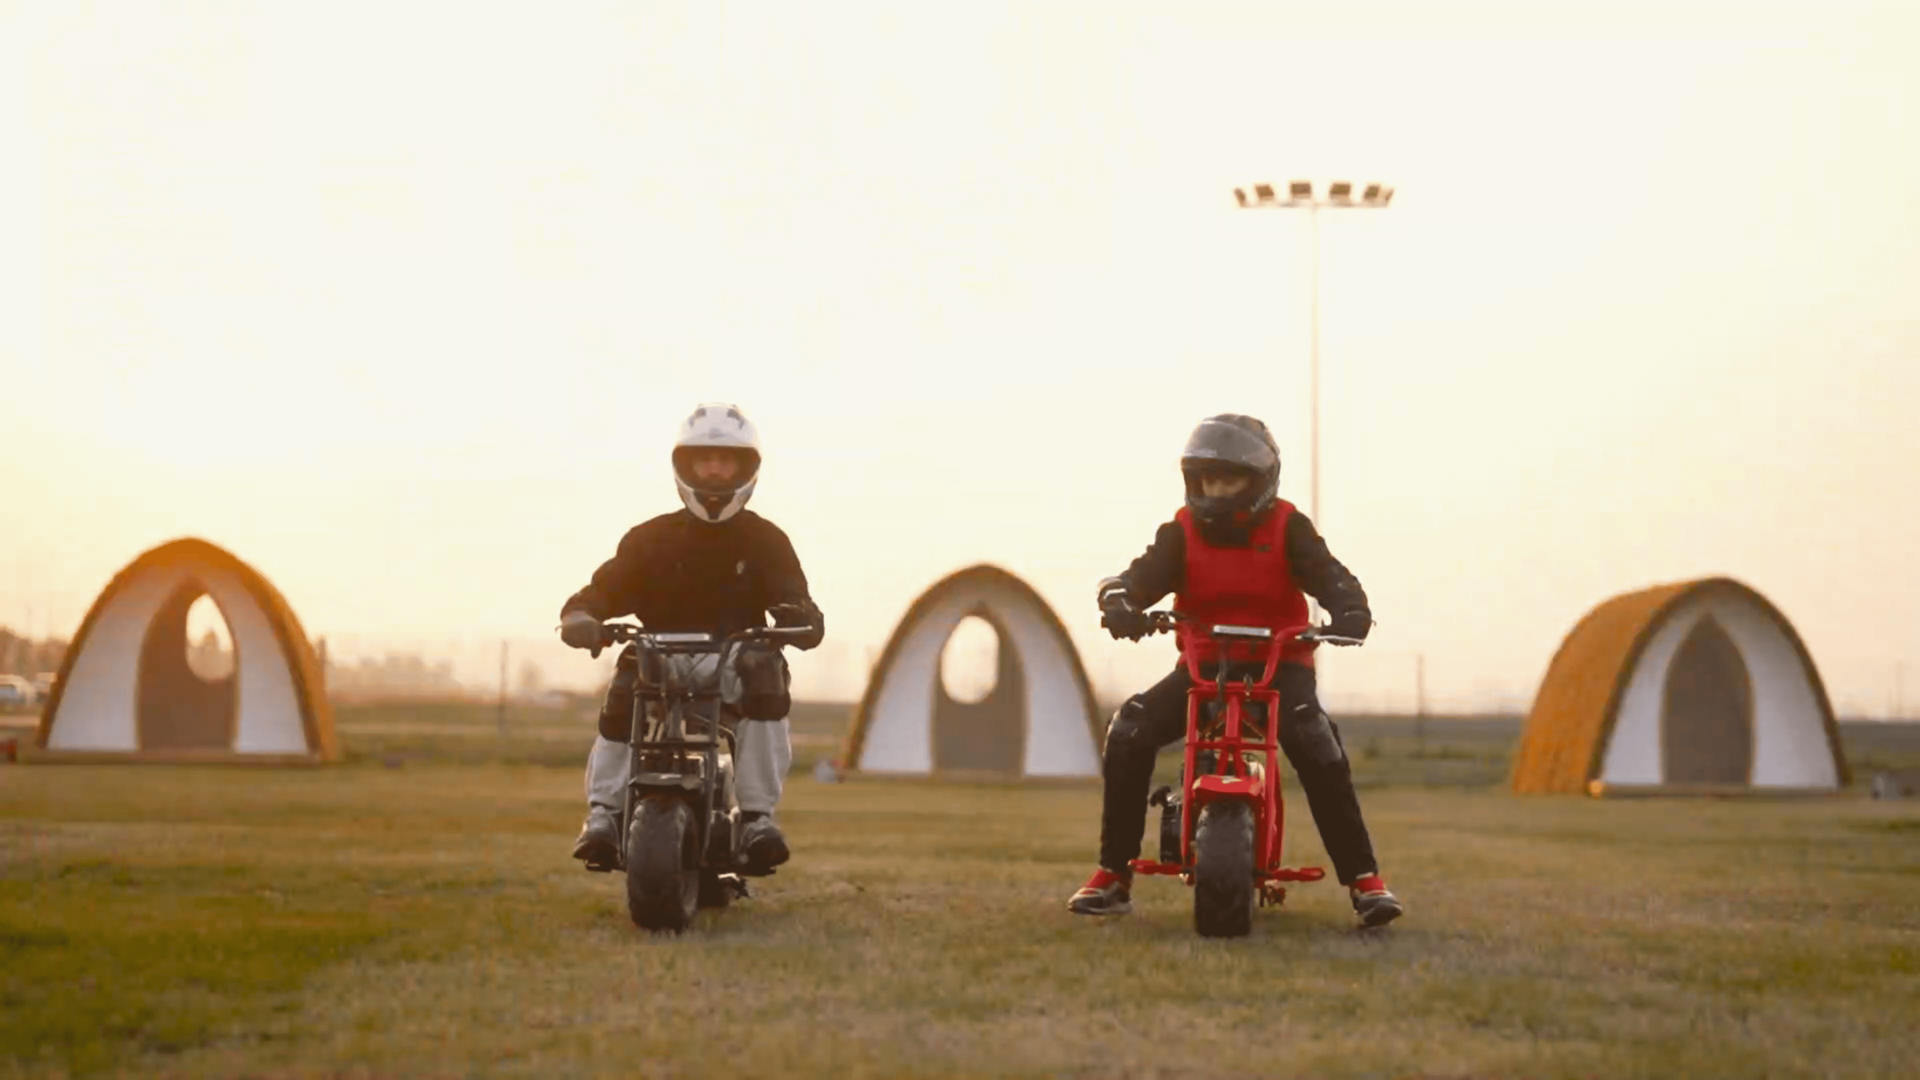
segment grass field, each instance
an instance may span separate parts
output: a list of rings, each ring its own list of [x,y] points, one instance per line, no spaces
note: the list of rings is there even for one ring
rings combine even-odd
[[[1511,798],[1475,778],[1501,774],[1504,758],[1464,735],[1431,734],[1421,757],[1395,729],[1348,730],[1377,844],[1411,914],[1387,932],[1360,936],[1331,884],[1303,885],[1244,942],[1197,941],[1185,888],[1161,878],[1140,883],[1135,917],[1099,923],[1066,915],[1062,901],[1088,870],[1097,830],[1097,789],[792,782],[782,816],[798,855],[750,899],[677,940],[639,935],[627,920],[617,878],[582,873],[566,856],[580,812],[580,717],[544,719],[575,734],[532,739],[535,718],[522,719],[525,764],[470,751],[493,739],[458,730],[472,715],[342,714],[352,762],[322,772],[74,766],[0,767],[0,1075],[526,1075],[1479,1076],[1914,1076],[1920,1052],[1920,804],[1858,800],[1689,802]],[[1325,864],[1300,799],[1290,839],[1299,860]]]

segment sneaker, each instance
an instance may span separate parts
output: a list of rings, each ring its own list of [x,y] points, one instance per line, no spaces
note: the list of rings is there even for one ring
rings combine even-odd
[[[1091,915],[1123,915],[1131,912],[1130,891],[1132,872],[1116,873],[1102,867],[1069,899],[1068,910],[1076,914]]]
[[[595,872],[610,872],[617,867],[619,840],[613,812],[608,808],[594,804],[590,810],[573,850],[573,858],[583,861],[587,870]]]
[[[764,875],[790,859],[790,850],[783,834],[770,816],[759,814],[750,818],[743,826],[741,849],[746,871]]]
[[[1386,887],[1383,880],[1376,872],[1357,879],[1350,887],[1350,895],[1354,910],[1362,925],[1369,928],[1385,925],[1404,914],[1404,906]]]

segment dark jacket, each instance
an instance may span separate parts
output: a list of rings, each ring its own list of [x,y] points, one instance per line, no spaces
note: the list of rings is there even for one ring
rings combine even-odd
[[[1352,613],[1372,619],[1368,600],[1359,580],[1333,556],[1305,513],[1295,509],[1286,523],[1285,549],[1295,583],[1333,616]],[[1169,594],[1179,593],[1183,584],[1186,560],[1186,536],[1177,520],[1161,524],[1150,547],[1119,576],[1136,608],[1145,609]],[[1250,541],[1250,530],[1209,539],[1221,546],[1246,546]]]
[[[780,618],[781,625],[810,625],[824,633],[824,617],[809,595],[807,580],[787,535],[771,522],[746,509],[719,525],[700,521],[683,509],[650,519],[626,532],[614,556],[594,572],[591,582],[564,602],[561,615],[580,609],[602,620],[636,615],[648,630],[659,632],[706,632],[722,635],[767,624],[766,613],[773,605],[797,605],[805,611],[801,618]],[[812,641],[795,644],[808,649],[819,643],[817,635]]]

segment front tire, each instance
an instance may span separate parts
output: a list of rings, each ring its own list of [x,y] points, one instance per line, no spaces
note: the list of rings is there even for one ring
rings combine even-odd
[[[1194,913],[1196,930],[1202,937],[1241,937],[1250,933],[1255,897],[1254,866],[1255,837],[1252,807],[1235,799],[1212,802],[1201,809],[1194,837]]]
[[[697,857],[693,813],[683,800],[658,795],[645,798],[637,807],[627,833],[626,869],[629,909],[632,920],[638,927],[657,932],[682,932],[692,923],[701,892]]]

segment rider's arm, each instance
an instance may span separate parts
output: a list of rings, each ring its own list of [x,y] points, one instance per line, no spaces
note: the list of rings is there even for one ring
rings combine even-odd
[[[613,557],[602,564],[592,577],[590,583],[568,598],[561,610],[562,618],[570,611],[584,611],[601,621],[636,614],[645,540],[641,526],[636,526],[623,537]]]
[[[765,528],[761,556],[765,572],[766,603],[769,610],[780,608],[787,610],[775,612],[775,625],[787,627],[808,627],[814,632],[785,643],[802,650],[814,648],[824,639],[824,615],[811,597],[807,580],[790,540],[783,531],[772,523],[762,519]]]
[[[1129,599],[1136,610],[1144,610],[1181,587],[1186,555],[1184,531],[1178,523],[1169,521],[1159,526],[1153,541],[1142,555],[1136,558],[1116,579],[1126,587]]]
[[[1287,522],[1285,539],[1287,556],[1295,583],[1331,615],[1371,621],[1368,598],[1360,582],[1330,551],[1324,539],[1304,513],[1294,511]]]

